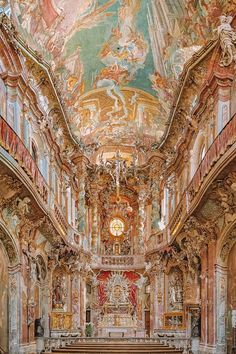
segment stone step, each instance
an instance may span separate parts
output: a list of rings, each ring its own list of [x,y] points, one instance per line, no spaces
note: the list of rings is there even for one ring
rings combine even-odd
[[[62,350],[62,349],[53,350],[52,352],[55,354],[65,353],[70,354],[74,353],[79,354],[91,354],[89,353],[96,354],[105,354],[103,353],[111,354],[109,353],[118,354],[128,354],[126,353],[133,354],[182,354],[183,352],[182,350],[170,349],[164,349],[160,350],[154,349],[135,349],[137,350],[131,349],[132,348],[121,350],[123,349],[119,349],[115,348],[117,349],[104,349],[96,350],[86,349],[88,350],[83,349],[79,349],[76,351],[72,351],[69,349]]]
[[[163,344],[131,344],[133,345],[125,344],[121,344],[119,343],[114,345],[110,344],[96,343],[98,344],[89,344],[89,345],[80,343],[82,344],[75,344],[69,345],[66,347],[71,348],[81,348],[85,347],[86,348],[90,348],[107,347],[107,348],[111,347],[115,347],[119,346],[121,348],[134,348],[147,347],[147,345],[150,349],[152,347],[154,348],[158,348],[169,347]]]
[[[179,350],[167,347],[161,348],[150,348],[149,346],[141,348],[134,348],[133,346],[129,347],[122,347],[124,348],[111,347],[85,348],[86,347],[78,348],[68,348],[70,347],[58,349],[53,350],[54,353],[68,353],[66,354],[77,353],[84,354],[91,353],[96,354],[113,353],[132,354],[137,353],[142,354],[146,353],[146,354],[150,353],[163,354],[182,354],[182,350]]]
[[[62,348],[51,350],[55,354],[65,353],[70,354],[115,354],[173,354],[182,354],[183,351],[178,349],[172,348],[159,342],[143,342],[139,343],[135,342],[136,343],[122,342],[118,340],[115,342],[89,342],[73,343]]]

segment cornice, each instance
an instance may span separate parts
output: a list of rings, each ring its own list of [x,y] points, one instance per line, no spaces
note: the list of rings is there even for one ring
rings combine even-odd
[[[160,149],[165,143],[171,129],[173,122],[176,117],[176,115],[180,100],[181,100],[182,94],[185,88],[185,85],[190,73],[203,59],[207,57],[207,55],[215,49],[218,44],[219,40],[215,39],[210,41],[192,56],[189,61],[187,61],[182,72],[178,82],[177,90],[175,93],[174,97],[170,114],[167,123],[167,128],[162,138],[162,140],[159,146]]]
[[[5,29],[6,36],[11,37],[10,42],[16,46],[21,51],[22,55],[26,56],[43,69],[46,74],[48,78],[54,94],[56,98],[60,111],[62,115],[64,124],[67,132],[71,140],[71,142],[79,148],[78,144],[71,133],[66,117],[62,102],[62,98],[60,97],[58,92],[56,83],[50,66],[48,62],[46,62],[38,52],[33,50],[23,39],[20,35],[16,30],[14,26],[10,20],[6,15],[1,15],[0,20],[0,29]]]

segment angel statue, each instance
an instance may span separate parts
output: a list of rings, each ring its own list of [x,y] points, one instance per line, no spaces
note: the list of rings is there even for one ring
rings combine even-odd
[[[236,42],[236,33],[233,29],[231,25],[232,20],[233,18],[232,16],[222,15],[220,18],[221,23],[218,27],[218,34],[220,39],[220,43],[222,50],[222,54],[220,64],[222,66],[228,66],[233,62],[231,61],[236,61],[236,50],[235,46]]]

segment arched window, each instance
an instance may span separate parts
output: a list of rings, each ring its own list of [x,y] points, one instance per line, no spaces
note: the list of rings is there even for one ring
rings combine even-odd
[[[37,150],[36,146],[34,142],[32,142],[31,147],[31,154],[33,159],[37,164],[38,160],[38,157]]]
[[[228,105],[226,104],[224,104],[222,108],[222,128],[224,128],[224,127],[227,123],[229,119],[229,112]]]
[[[23,124],[23,137],[24,143],[27,148],[29,148],[30,144],[30,125],[29,121],[25,118],[24,117]]]
[[[204,143],[201,147],[200,151],[199,162],[199,163],[204,159],[206,152],[206,148]]]
[[[40,165],[39,167],[42,174],[46,181],[48,181],[48,161],[47,156],[46,154],[42,154],[44,155],[42,156],[40,161]]]

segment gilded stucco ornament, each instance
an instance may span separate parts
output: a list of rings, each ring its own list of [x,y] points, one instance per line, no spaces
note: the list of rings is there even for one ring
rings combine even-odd
[[[227,226],[227,225],[235,220],[236,216],[235,208],[236,202],[236,172],[230,172],[225,178],[217,180],[213,183],[212,188],[212,195],[222,210],[223,220],[223,227]]]
[[[0,241],[3,244],[6,251],[11,264],[12,265],[16,263],[18,259],[18,257],[17,253],[16,248],[12,240],[6,233],[1,230],[0,231]]]
[[[226,261],[229,254],[236,240],[236,229],[233,229],[233,230],[227,238],[222,247],[220,254],[220,256],[224,263]]]
[[[223,15],[219,18],[221,23],[218,27],[218,33],[220,41],[222,52],[220,63],[221,66],[228,66],[234,61],[236,61],[236,33],[232,27],[231,24],[233,17],[231,16]]]

